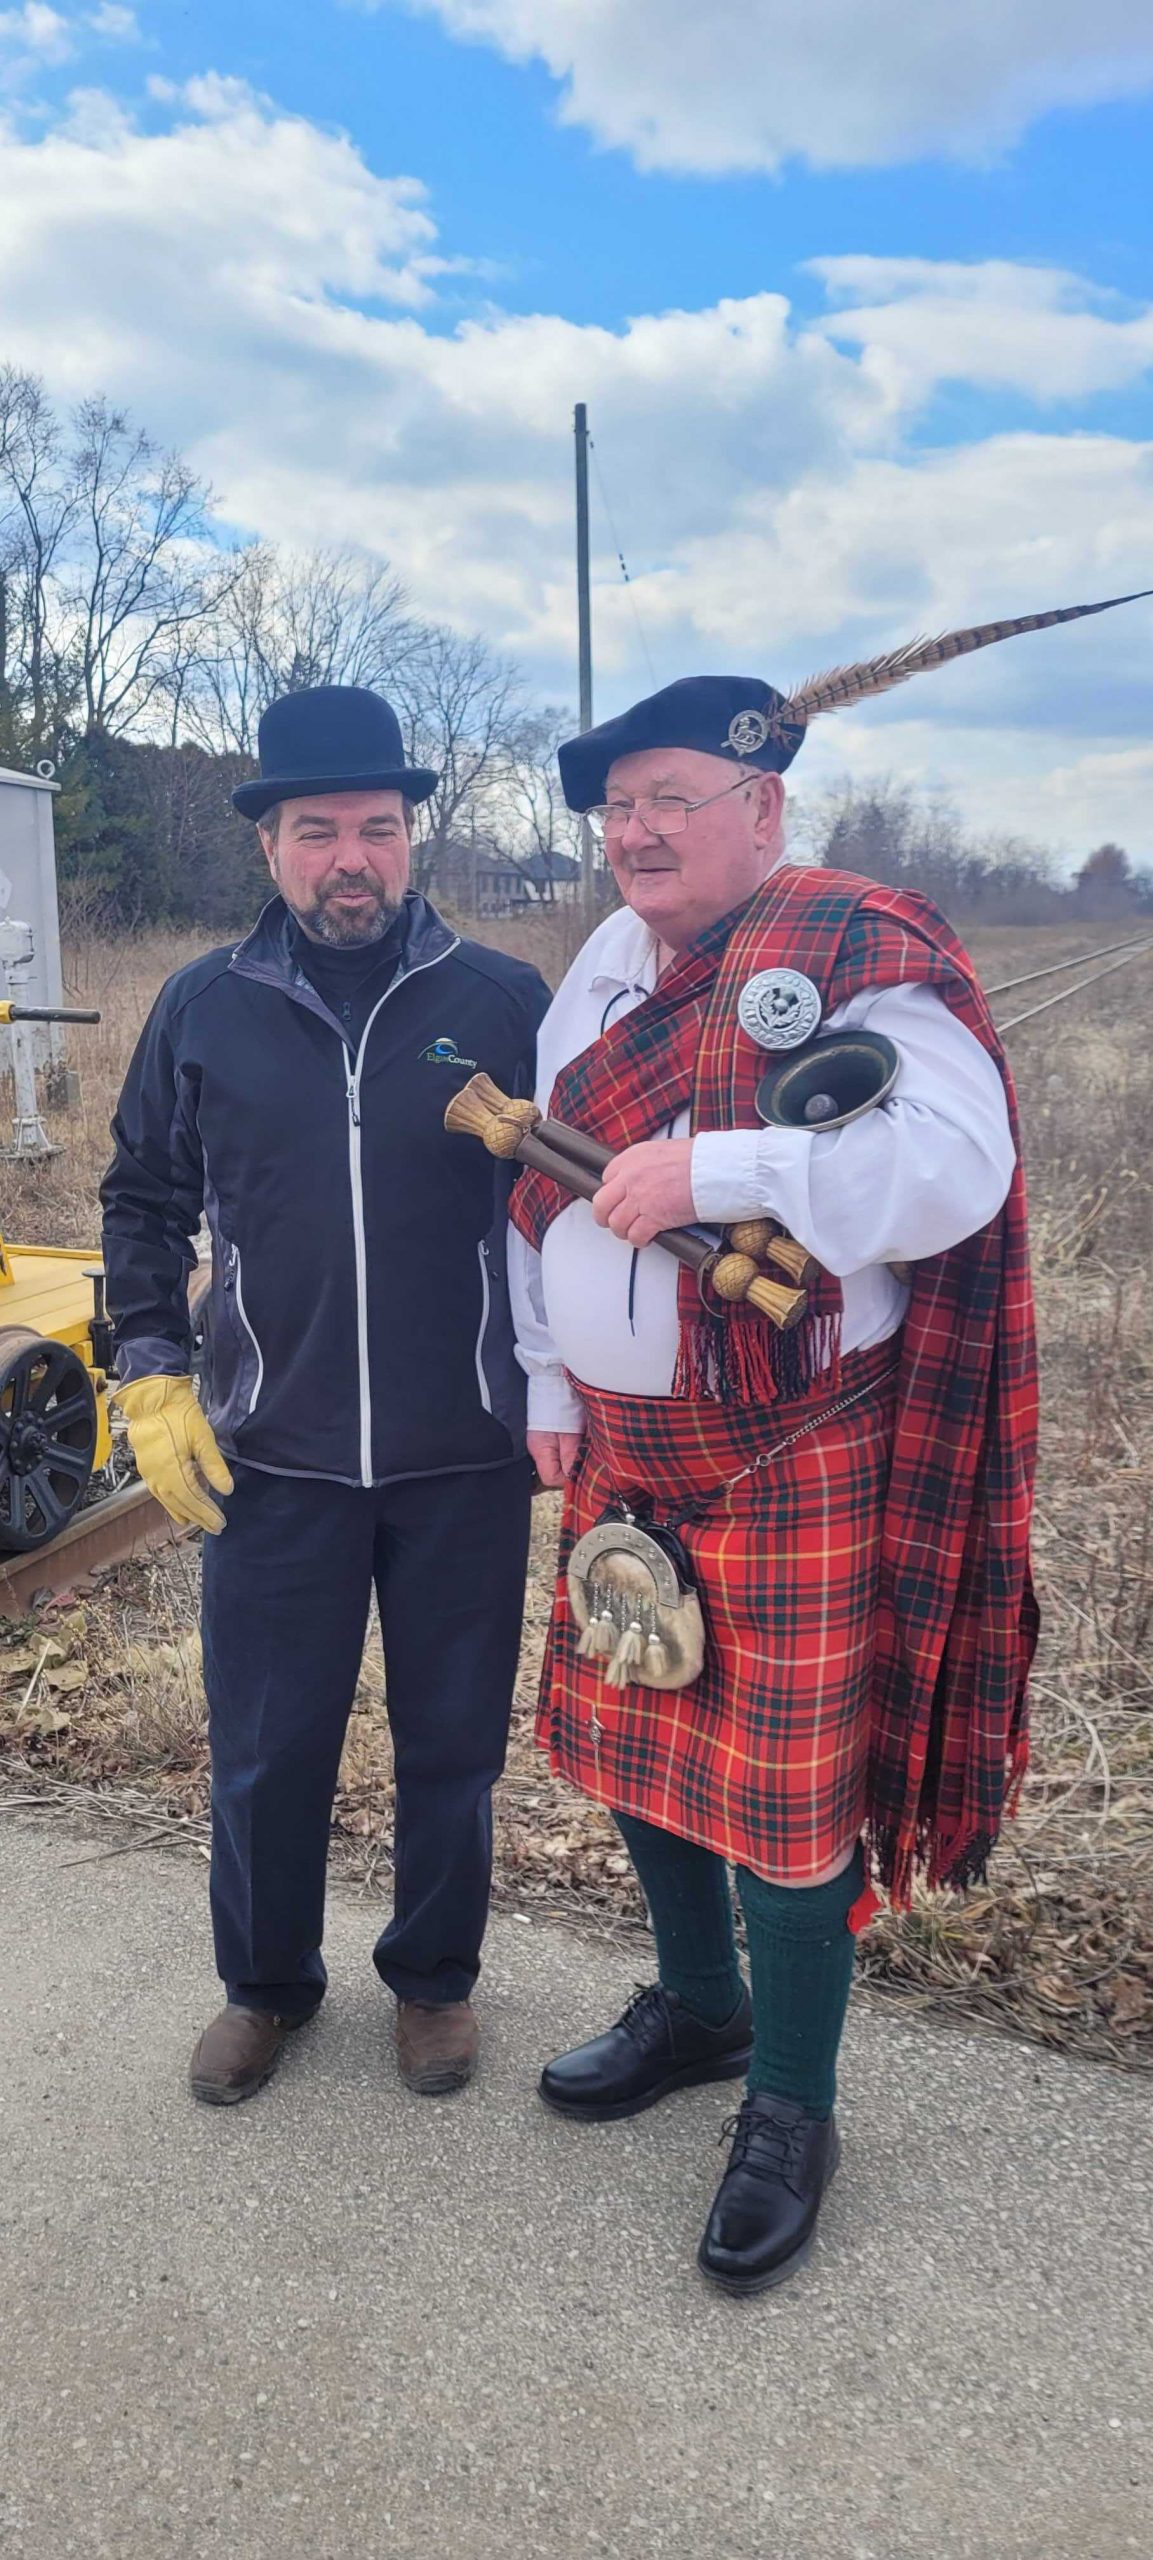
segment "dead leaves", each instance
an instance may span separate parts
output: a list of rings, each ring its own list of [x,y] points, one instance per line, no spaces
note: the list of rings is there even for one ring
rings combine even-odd
[[[169,1636],[130,1636],[114,1603],[94,1597],[90,1605],[49,1605],[27,1626],[0,1634],[0,1746],[30,1760],[68,1766],[81,1779],[135,1779],[142,1769],[202,1770],[207,1759],[199,1635],[175,1624]]]
[[[128,1643],[121,1658],[111,1668],[111,1675],[124,1680],[141,1680],[148,1682],[201,1684],[202,1675],[200,1633],[190,1629],[172,1642]]]
[[[1015,1868],[1012,1833],[998,1855],[997,1884],[958,1902],[918,1891],[911,1912],[899,1920],[886,1911],[861,1944],[862,1973],[869,1986],[902,2003],[936,2008],[1029,2034],[1052,2048],[1153,2068],[1153,1892],[1135,1883],[1081,1882],[1057,1867],[1021,1882]]]
[[[27,1643],[0,1644],[0,1733],[6,1730],[22,1738],[57,1741],[71,1730],[71,1716],[52,1703],[57,1698],[85,1690],[90,1676],[88,1661],[80,1650],[87,1634],[87,1618],[81,1607],[53,1617],[54,1632]]]

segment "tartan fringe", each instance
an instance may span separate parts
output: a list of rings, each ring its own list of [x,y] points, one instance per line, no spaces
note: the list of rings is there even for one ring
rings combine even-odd
[[[918,1822],[911,1837],[891,1821],[870,1817],[866,1825],[866,1841],[872,1866],[895,1912],[910,1909],[915,1872],[923,1868],[928,1888],[962,1894],[987,1880],[989,1861],[1000,1835],[1001,1822],[973,1829],[960,1837],[942,1832],[936,1814],[929,1810]],[[1015,1818],[1029,1764],[1029,1734],[1023,1723],[1014,1741],[1006,1786],[1003,1820]]]
[[[866,1827],[866,1845],[876,1874],[894,1912],[906,1913],[911,1907],[914,1876],[922,1868],[928,1888],[962,1893],[986,1879],[989,1858],[997,1835],[987,1830],[975,1830],[962,1840],[946,1841],[929,1821],[911,1839],[900,1834],[895,1826],[870,1819]]]
[[[697,1316],[682,1322],[672,1393],[677,1398],[749,1405],[771,1404],[779,1398],[789,1402],[804,1396],[818,1383],[835,1394],[841,1386],[841,1320],[839,1308],[814,1310],[788,1332],[774,1330],[762,1316],[731,1308],[723,1317]]]

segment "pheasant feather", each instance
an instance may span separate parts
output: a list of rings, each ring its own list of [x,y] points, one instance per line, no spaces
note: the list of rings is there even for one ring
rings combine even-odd
[[[834,668],[813,677],[793,690],[772,716],[773,731],[782,732],[792,725],[803,727],[819,715],[887,691],[918,674],[999,641],[1099,613],[1152,594],[1149,590],[1090,604],[1052,610],[965,628],[933,638],[919,638],[866,661]]]

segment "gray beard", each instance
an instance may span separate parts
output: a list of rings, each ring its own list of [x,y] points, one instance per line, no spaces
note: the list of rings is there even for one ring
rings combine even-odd
[[[324,901],[319,901],[308,911],[295,910],[297,919],[306,935],[317,943],[336,948],[368,947],[384,938],[400,914],[400,904],[391,904],[380,898],[374,911],[362,920],[351,917],[343,919],[330,911]]]

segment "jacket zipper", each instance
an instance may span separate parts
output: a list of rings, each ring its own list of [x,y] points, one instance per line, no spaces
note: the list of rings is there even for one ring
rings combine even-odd
[[[360,1088],[368,1038],[380,1010],[399,986],[441,962],[460,946],[457,936],[446,950],[393,979],[376,1004],[366,1023],[346,1086],[357,1303],[357,1334],[360,1414],[360,1465],[362,1485],[367,1489],[372,1486],[372,1410],[369,1350],[367,1261],[361,1141]]]
[[[483,1411],[491,1415],[492,1411],[491,1395],[484,1366],[484,1348],[491,1310],[491,1290],[487,1244],[483,1240],[477,1245],[482,1295],[481,1316],[475,1351],[475,1365]]]
[[[232,1249],[232,1272],[236,1310],[256,1356],[257,1372],[247,1409],[248,1417],[254,1410],[263,1384],[264,1370],[263,1354],[247,1313],[243,1295],[241,1263],[239,1249],[233,1244]]]

